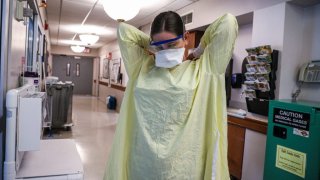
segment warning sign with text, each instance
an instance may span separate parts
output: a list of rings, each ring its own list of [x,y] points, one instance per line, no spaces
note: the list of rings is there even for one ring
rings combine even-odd
[[[297,151],[283,146],[277,145],[276,165],[276,167],[277,167],[284,170],[301,177],[303,178],[305,177],[306,161],[306,154],[302,152]]]
[[[286,109],[274,108],[273,118],[273,122],[281,124],[295,128],[306,130],[308,131],[309,130],[310,118],[310,114],[306,113],[299,112],[287,110]]]

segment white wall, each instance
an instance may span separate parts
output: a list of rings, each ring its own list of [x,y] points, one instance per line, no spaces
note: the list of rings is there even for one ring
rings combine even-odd
[[[317,5],[317,6],[305,8],[304,11],[304,25],[305,41],[310,43],[306,43],[306,46],[304,46],[305,53],[310,54],[309,58],[315,60],[319,60],[320,58],[320,53],[319,48],[320,50],[320,34],[319,36],[320,28],[320,4]]]
[[[280,74],[279,81],[281,83],[279,89],[279,99],[290,99],[294,89],[296,87],[297,75],[300,66],[308,61],[306,57],[308,55],[305,53],[303,53],[304,39],[303,34],[304,24],[304,12],[303,8],[295,5],[289,4],[285,4],[285,18],[283,38],[283,46],[281,58],[282,59],[281,64]]]
[[[112,59],[114,59],[121,58],[121,54],[117,40],[115,40],[104,46],[99,49],[99,54],[98,52],[100,59],[100,81],[108,82],[107,81],[107,80],[102,77],[103,71],[103,59],[105,59],[108,55],[110,51],[112,54]],[[121,60],[121,73],[123,73],[122,84],[124,86],[126,86],[128,79],[123,62],[123,60]]]
[[[8,50],[8,59],[7,80],[7,89],[12,89],[18,87],[19,83],[19,75],[22,71],[22,66],[21,59],[22,57],[26,57],[26,49],[25,51],[26,45],[26,26],[22,23],[24,22],[18,22],[14,17],[15,11],[16,1],[10,1],[10,11],[9,28],[11,31],[9,30],[9,36],[8,41],[10,42]]]
[[[211,24],[215,19],[224,14],[228,12],[236,16],[248,13],[248,12],[252,12],[255,10],[271,6],[285,1],[287,0],[240,0],[242,1],[236,0],[231,0],[227,1],[223,0],[201,0],[196,2],[177,11],[180,14],[184,14],[191,11],[194,11],[193,15],[194,22],[186,27],[188,29],[192,29],[206,25]]]
[[[245,138],[244,152],[243,157],[242,178],[244,180],[263,180],[264,164],[265,157],[266,141],[266,135],[261,133],[256,132],[248,129],[246,129]]]
[[[248,25],[243,25],[239,27],[238,36],[236,40],[236,41],[233,54],[233,61],[234,59],[233,66],[233,73],[241,73],[242,69],[242,63],[245,57],[248,55],[245,49],[251,47],[252,27],[254,26],[251,24],[246,24]],[[230,104],[234,107],[239,108],[246,109],[245,98],[241,98],[240,96],[242,89],[234,89],[232,88]]]
[[[272,48],[280,51],[278,63],[278,67],[275,93],[276,98],[279,97],[280,79],[281,73],[281,55],[283,48],[284,25],[285,17],[285,2],[277,5],[254,11],[253,25],[252,38],[252,47],[269,44]]]
[[[278,4],[282,2],[290,1],[288,0],[241,0],[243,1],[235,0],[230,0],[226,1],[222,0],[201,0],[196,2],[182,8],[176,11],[181,15],[183,15],[192,11],[193,13],[193,19],[194,19],[193,23],[186,26],[187,30],[193,29],[211,24],[214,20],[226,13],[230,13],[236,16],[242,15],[260,9]],[[151,22],[146,22],[141,29],[149,35],[150,30]]]
[[[304,24],[303,31],[303,35],[299,35],[304,38],[303,41],[303,50],[304,58],[306,59],[300,59],[300,61],[319,60],[320,60],[320,33],[319,35],[320,29],[320,4],[312,7],[308,7],[304,9],[303,20],[303,26]],[[320,84],[304,84],[302,88],[302,90],[301,94],[299,98],[305,100],[318,101],[319,103],[320,99]],[[289,90],[285,89],[284,88],[284,92]],[[299,61],[298,58],[297,61]]]
[[[121,57],[121,55],[119,47],[117,40],[115,40],[104,46],[99,49],[100,65],[100,70],[99,77],[100,77],[99,81],[109,83],[107,80],[102,77],[103,71],[103,61],[108,55],[110,51],[112,54],[112,59],[122,58]],[[124,94],[124,91],[119,90],[99,84],[98,88],[99,92],[99,99],[105,102],[106,101],[106,97],[109,95],[115,96],[117,100],[117,104],[116,111],[118,111],[119,112]],[[122,84],[124,86],[126,86],[128,79],[128,77],[124,67],[123,60],[121,60],[121,73],[123,73]]]
[[[151,29],[151,23],[153,22],[151,22],[147,24],[143,26],[142,26],[140,30],[147,34],[148,35],[150,35]]]
[[[277,5],[255,11],[254,10],[254,15],[252,37],[252,46],[257,46],[266,44],[270,44],[275,49],[280,50],[277,74],[276,87],[276,98],[281,99],[291,99],[291,95],[297,88],[296,84],[297,80],[298,71],[302,64],[313,59],[319,59],[320,55],[320,51],[316,51],[320,48],[320,36],[318,32],[320,32],[320,5],[305,8],[287,3],[282,3]],[[320,85],[314,84],[304,84],[300,98],[300,99],[305,100],[320,101]]]

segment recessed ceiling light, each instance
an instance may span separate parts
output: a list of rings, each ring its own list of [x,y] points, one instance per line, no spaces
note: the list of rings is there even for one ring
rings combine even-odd
[[[70,45],[71,50],[76,53],[80,53],[84,51],[85,47],[83,46],[76,45],[72,45],[71,47]]]
[[[140,9],[140,3],[137,2],[140,0],[115,0],[117,1],[111,0],[103,0],[103,6],[105,11],[108,16],[115,20],[122,21],[127,21],[133,18],[139,13]]]
[[[99,40],[99,36],[94,34],[80,34],[79,37],[81,41],[89,45],[93,45],[94,44]]]
[[[70,45],[78,45],[83,46],[87,45],[87,44],[81,41],[75,40],[69,40],[63,39],[65,40],[59,40],[59,44]]]
[[[116,34],[116,27],[109,27],[94,25],[86,25],[82,26],[79,24],[73,24],[69,25],[60,25],[60,29],[64,31],[81,34],[92,33],[102,36],[105,35],[111,35]]]

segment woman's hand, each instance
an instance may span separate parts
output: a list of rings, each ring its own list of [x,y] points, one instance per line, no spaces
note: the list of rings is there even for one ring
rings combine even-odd
[[[190,53],[187,58],[187,60],[196,60],[196,59],[193,54],[194,53]]]

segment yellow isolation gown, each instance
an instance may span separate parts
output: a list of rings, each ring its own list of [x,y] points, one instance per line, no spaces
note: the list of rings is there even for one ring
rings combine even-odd
[[[231,57],[238,30],[238,25],[234,16],[230,14],[225,14],[210,25],[205,32],[200,42],[205,51],[198,61],[186,61],[172,68],[164,68],[156,67],[154,58],[145,51],[149,44],[151,38],[134,27],[124,23],[119,23],[118,34],[118,41],[129,79],[122,104],[116,131],[108,161],[104,180],[194,180],[213,179],[220,180],[229,179],[229,174],[227,160],[227,120],[225,86],[225,71]]]

